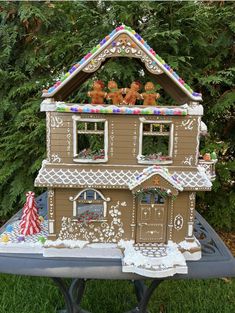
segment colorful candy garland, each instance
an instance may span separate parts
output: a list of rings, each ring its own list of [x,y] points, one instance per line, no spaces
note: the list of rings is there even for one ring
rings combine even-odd
[[[47,92],[51,93],[65,80],[79,67],[85,62],[103,45],[119,31],[122,30],[126,30],[133,34],[143,45],[165,68],[169,71],[174,78],[178,80],[179,83],[183,85],[183,87],[187,89],[193,96],[197,97],[201,97],[201,93],[194,92],[190,86],[184,82],[184,81],[166,62],[148,45],[146,41],[130,27],[123,25],[121,25],[115,29],[107,36],[95,47],[77,63],[73,65],[71,69],[58,81],[51,87],[49,88]],[[153,60],[153,66],[155,62]]]
[[[154,173],[160,173],[163,177],[168,178],[169,178],[174,181],[175,184],[179,185],[180,188],[182,188],[181,184],[180,183],[174,175],[170,175],[170,174],[167,168],[161,166],[153,165],[155,166],[151,166],[143,170],[143,172],[135,177],[135,181],[133,184],[133,180],[129,185],[130,186],[135,186],[136,182],[137,184],[137,185],[150,175]]]
[[[187,115],[187,109],[181,108],[149,107],[145,108],[137,107],[128,107],[108,105],[107,106],[95,105],[75,105],[57,104],[56,107],[56,111],[60,112],[89,113],[94,113],[117,114],[124,114],[137,115],[141,114],[160,115],[176,115],[183,116]]]

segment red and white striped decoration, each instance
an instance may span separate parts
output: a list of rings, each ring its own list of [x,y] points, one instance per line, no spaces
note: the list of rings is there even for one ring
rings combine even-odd
[[[27,198],[26,202],[23,208],[23,214],[21,218],[20,227],[20,233],[24,235],[32,235],[37,233],[41,231],[39,216],[37,206],[36,208],[35,193],[30,191],[26,193]]]

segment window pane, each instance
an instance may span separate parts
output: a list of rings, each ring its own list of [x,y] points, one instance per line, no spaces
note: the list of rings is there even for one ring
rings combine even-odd
[[[150,204],[151,198],[151,194],[145,193],[142,195],[141,202],[143,204]]]
[[[95,130],[95,122],[87,122],[87,130]]]
[[[78,199],[83,200],[84,198],[84,192],[82,192],[79,197]]]
[[[169,137],[167,136],[143,136],[142,151],[142,155],[146,156],[146,159],[152,160],[161,159],[162,156],[168,156],[169,154]]]
[[[94,200],[95,192],[92,190],[87,190],[86,193],[86,200]]]
[[[148,132],[150,131],[150,123],[143,123],[143,131]]]
[[[106,123],[102,122],[97,122],[97,130],[104,130],[104,124]]]
[[[83,122],[77,122],[77,130],[85,130],[85,124],[87,123]]]
[[[98,159],[104,159],[104,134],[79,134],[78,132],[77,137],[77,150],[78,158],[85,159],[97,160]]]
[[[78,222],[88,222],[92,220],[99,220],[103,218],[103,204],[94,204],[78,203],[77,208],[77,212]]]
[[[102,199],[100,195],[96,192],[96,200],[101,200]]]
[[[154,197],[154,203],[157,204],[164,204],[164,198],[162,196],[155,194]]]
[[[152,124],[152,131],[155,132],[160,132],[161,128],[161,125],[159,124]]]
[[[170,130],[170,124],[162,124],[162,132],[169,132]]]

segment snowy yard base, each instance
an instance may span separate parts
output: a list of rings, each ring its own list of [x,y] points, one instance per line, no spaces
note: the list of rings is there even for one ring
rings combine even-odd
[[[25,236],[24,241],[19,242],[20,230],[19,225],[20,221],[16,221],[11,224],[12,228],[10,232],[4,231],[0,236],[0,253],[34,253],[43,254],[44,257],[56,257],[79,258],[122,259],[122,272],[128,272],[135,273],[142,276],[154,278],[160,278],[170,276],[177,274],[187,274],[187,268],[186,260],[199,260],[201,257],[201,251],[200,244],[196,238],[191,242],[183,241],[177,244],[169,241],[168,244],[144,243],[134,243],[134,241],[127,241],[121,240],[118,244],[106,243],[89,243],[88,241],[70,240],[60,240],[58,239],[54,241],[48,240],[44,243],[40,239],[46,239],[48,235],[48,222],[44,220],[41,224],[41,231],[36,235]],[[8,242],[3,242],[4,236],[8,236]]]
[[[11,224],[13,228],[11,232],[7,232],[6,229],[2,234],[1,232],[0,241],[1,239],[0,246],[0,253],[31,253],[42,254],[43,249],[43,245],[40,241],[40,236],[42,239],[42,237],[46,239],[48,235],[48,221],[44,221],[40,224],[41,228],[40,232],[34,235],[28,235],[24,237],[24,241],[20,242],[18,241],[18,237],[21,236],[20,231],[20,226],[19,228],[20,221],[16,221]],[[2,242],[2,240],[1,240],[4,236],[8,236],[9,240],[8,242]]]

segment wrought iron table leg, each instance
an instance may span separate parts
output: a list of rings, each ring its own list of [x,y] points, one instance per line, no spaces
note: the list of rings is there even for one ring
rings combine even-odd
[[[85,289],[85,280],[81,279],[73,279],[71,284],[69,288],[62,278],[52,278],[52,280],[53,280],[60,290],[64,298],[66,307],[66,310],[60,312],[69,313],[91,313],[81,308],[80,305]]]
[[[60,278],[55,278],[53,277],[52,279],[57,286],[60,290],[64,298],[66,307],[66,313],[74,313],[72,301],[67,287],[65,282]]]
[[[156,280],[153,280],[148,288],[143,281],[139,280],[134,281],[135,291],[138,302],[138,304],[135,308],[128,312],[125,313],[148,313],[147,308],[149,301],[152,295],[155,290],[163,280],[164,279],[160,279]]]
[[[69,288],[62,278],[52,278],[55,283],[59,288],[63,295],[65,301],[66,309],[63,313],[91,313],[79,307],[85,290],[85,280],[81,279],[73,279]],[[152,295],[155,290],[163,280],[159,279],[152,281],[149,287],[146,286],[143,281],[139,280],[134,281],[135,291],[138,303],[136,307],[130,311],[125,313],[148,313],[147,306]]]

